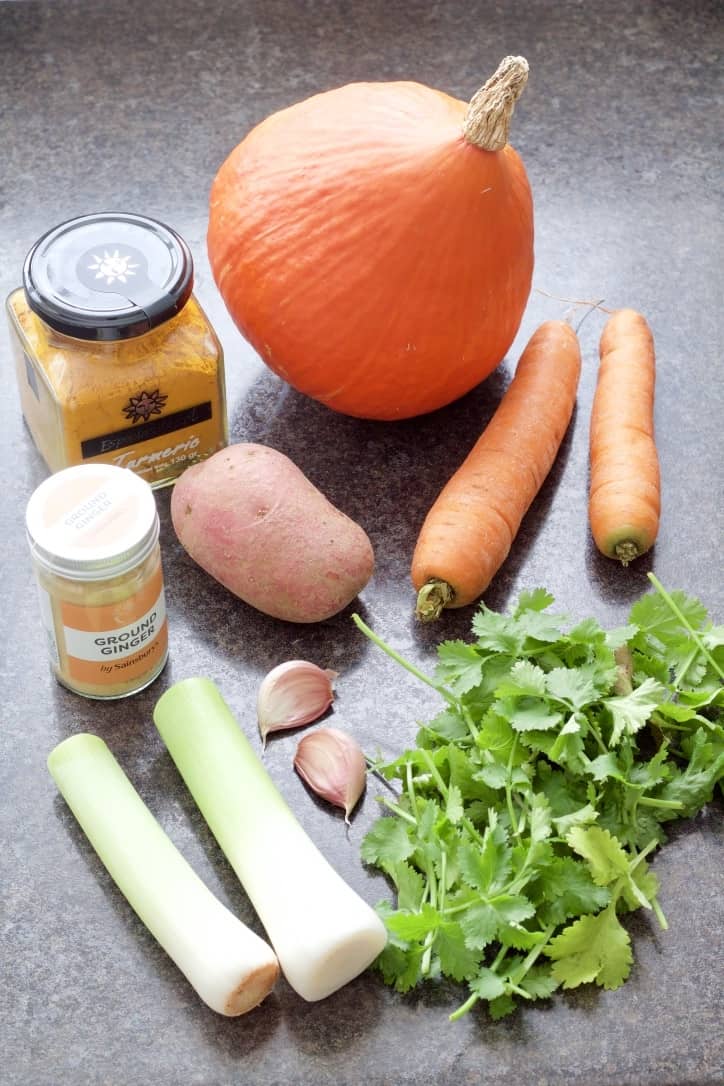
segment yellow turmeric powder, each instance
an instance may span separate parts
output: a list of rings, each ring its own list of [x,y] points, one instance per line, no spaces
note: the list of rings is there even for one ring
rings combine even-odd
[[[51,471],[82,463],[102,462],[130,468],[156,487],[172,483],[186,466],[205,458],[224,446],[228,441],[222,350],[206,316],[191,291],[171,309],[172,314],[141,334],[109,339],[99,338],[111,333],[79,326],[78,337],[53,328],[54,308],[45,320],[44,296],[34,305],[34,282],[11,293],[7,305],[16,360],[16,372],[22,410],[32,437]],[[98,307],[99,327],[107,318],[108,294],[121,288],[101,285],[94,291],[94,271],[90,272],[91,286],[82,296]],[[82,230],[99,229],[94,216],[66,224],[56,250],[78,222]],[[105,256],[112,275],[119,279],[118,250],[95,246]],[[158,225],[138,217],[124,216],[139,236]],[[75,315],[64,316],[60,303],[51,298],[67,327]],[[178,244],[184,244],[167,228],[163,228]],[[157,285],[146,278],[146,290]],[[131,263],[128,278],[139,265]]]

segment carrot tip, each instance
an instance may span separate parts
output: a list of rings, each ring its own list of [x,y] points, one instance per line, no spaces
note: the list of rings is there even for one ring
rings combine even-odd
[[[451,586],[446,582],[434,578],[427,581],[420,589],[417,598],[415,613],[416,618],[422,622],[429,622],[438,619],[444,609],[452,603],[455,593]]]
[[[624,540],[619,542],[615,546],[615,557],[619,559],[624,567],[627,565],[642,553],[637,544],[632,540]]]

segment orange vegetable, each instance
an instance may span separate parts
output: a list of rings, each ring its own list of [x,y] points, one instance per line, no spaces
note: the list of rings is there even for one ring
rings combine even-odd
[[[595,544],[604,555],[618,559],[625,565],[653,546],[658,532],[660,509],[660,475],[653,420],[655,373],[655,353],[652,333],[644,317],[632,309],[622,309],[613,314],[606,323],[600,341],[600,364],[590,423],[590,480],[589,517]]]
[[[527,79],[528,65],[522,57],[508,57],[469,104],[415,82],[355,83],[314,96],[270,116],[251,131],[222,164],[211,188],[208,249],[213,275],[233,320],[269,367],[298,390],[345,414],[381,420],[411,417],[443,406],[474,387],[498,365],[515,338],[530,291],[533,263],[533,214],[531,194],[523,162],[507,141],[511,113]]]
[[[419,535],[412,562],[412,582],[418,593],[416,615],[423,621],[436,619],[445,607],[462,607],[474,601],[483,593],[506,558],[524,516],[541,487],[555,459],[573,411],[581,365],[579,342],[573,329],[563,321],[547,321],[536,330],[522,354],[513,379],[496,412],[466,459],[443,489],[428,514]]]

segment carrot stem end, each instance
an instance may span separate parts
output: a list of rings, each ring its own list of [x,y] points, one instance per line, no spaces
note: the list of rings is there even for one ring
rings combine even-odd
[[[627,539],[617,543],[614,549],[616,558],[619,559],[624,567],[640,555],[642,552],[638,546],[633,540]]]
[[[415,613],[416,618],[422,622],[429,622],[437,620],[445,608],[451,605],[455,595],[454,591],[448,583],[431,577],[420,589],[417,598]]]

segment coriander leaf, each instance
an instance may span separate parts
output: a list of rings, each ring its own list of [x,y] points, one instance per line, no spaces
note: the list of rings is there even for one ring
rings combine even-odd
[[[449,786],[458,788],[464,801],[469,801],[475,799],[485,802],[487,808],[494,802],[494,797],[486,784],[477,777],[477,761],[474,755],[470,755],[454,743],[445,746],[445,757],[448,767]]]
[[[475,777],[483,782],[491,788],[495,790],[504,789],[510,780],[510,774],[507,766],[497,762],[483,765],[476,773]]]
[[[587,647],[597,645],[601,646],[606,643],[607,635],[596,619],[591,617],[581,621],[568,631],[568,639],[571,643]]]
[[[448,795],[445,810],[446,817],[450,823],[455,824],[459,823],[463,816],[464,811],[460,789],[455,785],[448,786]]]
[[[596,915],[587,915],[575,921],[554,938],[544,952],[553,960],[552,974],[566,990],[584,983],[593,981],[607,989],[617,989],[628,976],[633,958],[628,934],[619,922],[613,902]]]
[[[489,1001],[497,998],[505,993],[505,983],[497,974],[487,967],[482,967],[475,978],[470,983],[470,990],[481,998]]]
[[[530,641],[547,644],[556,644],[561,637],[560,625],[562,621],[562,616],[553,616],[527,611],[519,617],[519,623],[525,634],[524,645],[528,645]]]
[[[407,950],[388,942],[374,963],[381,973],[386,984],[391,985],[397,992],[404,993],[410,991],[421,979],[421,963],[424,949],[420,946],[415,946]]]
[[[423,875],[404,861],[400,861],[389,870],[390,876],[393,880],[397,891],[397,905],[400,910],[416,911],[420,908],[425,892],[425,884]]]
[[[501,697],[511,696],[532,695],[542,697],[546,694],[546,674],[540,667],[526,660],[518,660],[510,670],[509,678],[500,684],[496,693]]]
[[[438,928],[433,945],[435,951],[439,957],[441,971],[446,975],[458,981],[469,980],[475,973],[479,966],[478,955],[466,945],[463,932],[459,923],[447,921]]]
[[[612,752],[600,755],[588,763],[586,772],[592,776],[595,781],[602,781],[611,778],[618,780],[624,780],[624,770],[616,755]]]
[[[473,902],[460,917],[460,924],[464,932],[466,944],[469,948],[480,950],[494,940],[500,929],[519,924],[533,915],[535,911],[534,907],[528,899],[522,895],[499,895],[495,898],[485,901]]]
[[[631,623],[635,625],[641,630],[654,635],[664,642],[681,637],[683,629],[679,619],[666,602],[656,591],[645,595],[632,605],[629,618]],[[668,593],[676,606],[695,631],[699,630],[707,620],[707,610],[696,597],[689,597],[682,591],[675,590]]]
[[[533,966],[519,982],[518,986],[524,990],[533,1000],[548,998],[559,987],[559,982],[553,974],[550,966],[546,964],[538,964]]]
[[[542,759],[537,766],[537,775],[541,789],[547,797],[554,818],[569,814],[578,809],[583,805],[586,799],[586,791],[583,782],[574,778],[569,774],[552,767]]]
[[[511,850],[508,844],[505,832],[499,824],[492,828],[489,824],[484,833],[482,846],[470,844],[463,844],[458,851],[458,862],[461,876],[468,886],[484,893],[497,890],[504,885],[511,872]]]
[[[439,863],[442,852],[442,843],[437,824],[441,821],[442,813],[440,805],[432,800],[426,800],[418,806],[417,835],[417,846],[414,853],[416,860],[422,860],[422,867],[425,862]]]
[[[458,741],[468,739],[470,734],[468,726],[460,714],[448,709],[441,712],[422,728],[417,740],[419,746],[422,738],[437,738],[446,742],[451,741]]]
[[[612,716],[612,729],[610,739],[610,746],[616,746],[624,734],[633,735],[646,724],[652,713],[665,698],[666,692],[663,686],[653,678],[649,677],[629,694],[604,699],[603,703]]]
[[[561,713],[550,708],[549,704],[542,698],[524,696],[502,698],[496,702],[494,707],[497,712],[505,716],[515,731],[522,732],[534,730],[543,731],[555,728],[561,723],[562,717]]]
[[[439,659],[435,672],[436,679],[446,685],[454,694],[461,695],[472,689],[480,683],[482,676],[483,659],[475,647],[459,640],[457,641],[445,641],[438,646],[438,655]]]
[[[554,603],[554,597],[549,591],[542,587],[538,587],[528,591],[523,590],[519,595],[514,613],[515,618],[520,618],[525,612],[540,612],[545,610]]]
[[[652,797],[681,804],[681,810],[668,812],[663,808],[659,814],[660,820],[693,815],[706,803],[711,801],[715,784],[724,777],[724,742],[710,737],[706,729],[701,728],[695,731],[689,764],[681,771],[674,771],[670,780],[652,793]]]
[[[488,1008],[491,1018],[496,1021],[511,1014],[516,1008],[516,1002],[510,994],[506,993],[490,1001]]]
[[[532,796],[529,808],[529,821],[531,842],[536,843],[544,840],[550,836],[552,828],[550,807],[544,794],[538,793]]]
[[[501,930],[498,937],[503,945],[526,951],[533,949],[536,946],[545,941],[545,933],[541,931],[537,931],[531,932],[524,928],[509,925]]]
[[[563,726],[557,736],[553,737],[549,731],[539,744],[540,748],[553,762],[566,768],[573,774],[582,774],[585,769],[584,755],[585,751],[580,713],[570,718]]]
[[[596,670],[589,667],[571,668],[558,667],[550,671],[546,677],[546,687],[549,695],[568,704],[575,709],[579,709],[598,698],[601,690],[595,681]]]
[[[388,816],[377,819],[362,841],[361,848],[361,857],[364,862],[388,870],[392,868],[398,863],[410,857],[415,851],[415,842],[410,839],[406,826],[398,818]]]
[[[488,751],[495,756],[496,761],[503,762],[507,765],[514,745],[517,741],[516,734],[507,719],[503,716],[493,712],[488,712],[484,718],[478,738],[478,746],[482,749]],[[525,760],[525,753],[518,753],[517,764]]]
[[[665,723],[666,720],[671,720],[675,722],[682,723],[697,718],[696,709],[690,706],[684,705],[678,702],[666,701],[657,706],[655,714],[657,722]]]
[[[436,930],[440,922],[440,914],[430,905],[426,902],[419,912],[406,912],[399,910],[390,913],[386,918],[385,922],[388,930],[406,942],[423,940],[432,931]]]
[[[651,871],[645,861],[640,861],[631,872],[628,879],[622,888],[621,899],[630,910],[634,910],[640,907],[650,908],[660,889],[659,880],[655,873]]]
[[[553,819],[558,836],[565,838],[569,831],[576,826],[582,826],[590,824],[598,819],[598,812],[589,802],[577,810]]]
[[[610,901],[610,891],[605,887],[599,886],[594,883],[587,867],[581,862],[570,856],[562,856],[554,859],[541,874],[541,889],[544,900],[548,903],[541,921],[547,924],[559,924],[571,917],[596,912]]]
[[[477,638],[477,645],[481,648],[512,657],[517,657],[522,647],[524,636],[515,618],[490,610],[482,603],[472,622],[472,629]]]
[[[633,624],[606,631],[605,638],[607,646],[614,650],[621,647],[629,642],[639,630]]]
[[[606,886],[623,875],[628,876],[629,859],[618,840],[606,830],[596,826],[583,827],[578,825],[568,833],[566,840],[570,848],[581,856],[588,862],[594,881],[598,886]]]
[[[466,911],[462,914],[459,922],[464,933],[466,945],[472,950],[481,950],[495,939],[501,921],[495,909],[485,902],[479,900],[470,904]]]
[[[638,763],[630,768],[628,775],[628,781],[639,786],[644,790],[650,789],[670,778],[672,774],[672,766],[666,763],[669,755],[668,745],[664,744],[654,756],[647,761]]]
[[[705,646],[711,651],[719,647],[724,646],[724,625],[712,626],[702,632],[701,638]]]

